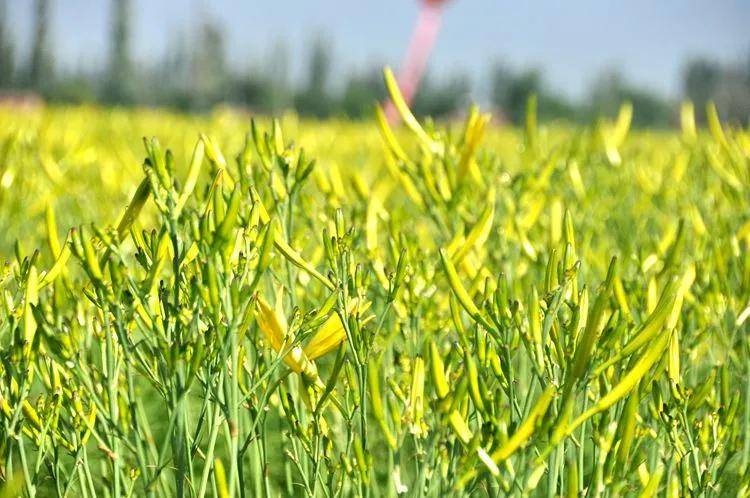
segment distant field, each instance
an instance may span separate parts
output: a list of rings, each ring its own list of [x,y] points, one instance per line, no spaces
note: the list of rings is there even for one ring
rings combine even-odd
[[[750,132],[722,126],[710,108],[708,129],[696,130],[690,105],[683,106],[681,130],[658,132],[630,130],[632,109],[625,103],[616,118],[587,126],[537,125],[535,101],[531,100],[523,130],[497,126],[474,108],[463,123],[418,123],[404,106],[399,109],[407,125],[391,129],[384,120],[307,122],[293,116],[257,121],[225,110],[203,118],[148,110],[57,108],[0,111],[0,257],[8,262],[0,272],[0,496],[326,496],[588,496],[750,496]]]

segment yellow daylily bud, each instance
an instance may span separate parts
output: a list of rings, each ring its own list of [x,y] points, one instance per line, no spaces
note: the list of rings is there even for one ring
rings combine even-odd
[[[26,286],[23,311],[24,351],[24,356],[28,359],[31,352],[32,346],[36,332],[36,321],[33,315],[32,306],[37,304],[38,300],[38,276],[36,268],[32,265],[29,271],[28,280]]]

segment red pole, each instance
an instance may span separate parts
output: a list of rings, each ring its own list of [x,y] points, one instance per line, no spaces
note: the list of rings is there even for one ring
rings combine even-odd
[[[407,104],[410,104],[422,78],[430,54],[433,48],[441,25],[442,9],[447,0],[421,0],[421,6],[408,47],[397,77],[399,87]],[[389,121],[394,122],[397,117],[397,112],[391,101],[387,100],[385,112]]]

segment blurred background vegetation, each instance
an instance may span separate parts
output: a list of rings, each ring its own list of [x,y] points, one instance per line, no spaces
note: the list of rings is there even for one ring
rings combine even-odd
[[[50,37],[50,11],[54,0],[33,0],[33,39],[24,43],[15,40],[9,26],[13,19],[6,0],[0,0],[0,97],[5,101],[68,103],[96,103],[118,106],[160,106],[182,111],[203,112],[222,104],[256,113],[273,114],[293,110],[302,116],[315,118],[342,117],[357,119],[370,116],[372,103],[385,97],[379,65],[350,72],[343,77],[332,75],[335,45],[323,35],[313,36],[307,48],[305,74],[293,82],[289,70],[289,51],[283,42],[277,43],[261,61],[257,61],[249,68],[238,69],[228,62],[225,29],[219,22],[207,16],[199,16],[188,33],[176,37],[159,61],[150,63],[135,60],[131,49],[134,15],[132,0],[109,0],[110,25],[107,61],[96,70],[65,67],[56,61],[54,44]],[[621,101],[630,100],[634,107],[634,125],[638,127],[668,127],[676,124],[679,100],[689,99],[695,102],[698,122],[704,121],[704,104],[710,100],[715,102],[721,116],[728,121],[745,125],[750,115],[750,49],[742,63],[722,63],[699,57],[684,61],[680,95],[666,97],[653,90],[632,84],[619,67],[610,67],[594,78],[586,95],[578,99],[570,98],[548,84],[541,69],[518,68],[500,61],[488,61],[490,69],[487,81],[473,81],[467,74],[459,73],[437,78],[428,73],[419,87],[413,105],[416,114],[448,119],[459,115],[476,92],[475,85],[484,89],[485,98],[498,120],[515,123],[521,122],[526,99],[532,93],[538,95],[540,119],[588,122],[600,115],[614,115]]]

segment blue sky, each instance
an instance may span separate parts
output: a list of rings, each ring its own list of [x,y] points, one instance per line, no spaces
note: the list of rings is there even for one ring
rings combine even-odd
[[[679,90],[679,75],[686,56],[701,55],[728,62],[750,59],[750,1],[704,0],[539,1],[453,0],[446,8],[442,28],[430,64],[431,73],[442,75],[461,70],[470,73],[479,93],[488,74],[489,62],[500,59],[516,67],[537,67],[544,70],[548,84],[568,96],[581,97],[596,74],[606,67],[619,66],[632,82],[674,96]],[[134,0],[135,20],[133,37],[135,56],[141,60],[156,61],[178,32],[187,32],[201,16],[208,15],[225,25],[230,61],[245,67],[267,56],[272,46],[283,40],[289,51],[293,74],[299,74],[310,39],[314,33],[324,33],[334,45],[337,72],[383,63],[398,66],[417,12],[417,0],[276,0],[272,1],[208,0]],[[110,0],[52,0],[54,8],[52,34],[58,58],[66,64],[91,68],[105,61]],[[25,54],[29,48],[32,0],[6,0],[17,47]]]

